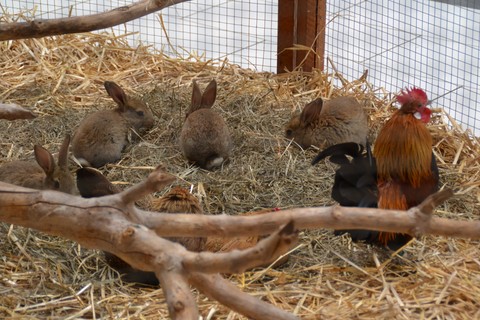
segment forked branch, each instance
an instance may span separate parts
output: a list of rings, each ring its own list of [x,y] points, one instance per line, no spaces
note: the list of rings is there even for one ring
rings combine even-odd
[[[197,319],[199,313],[188,285],[193,285],[208,296],[249,318],[258,319],[294,319],[294,316],[238,290],[218,274],[242,272],[249,268],[274,261],[277,257],[287,252],[297,241],[297,229],[333,228],[338,229],[364,229],[419,234],[434,234],[479,239],[480,235],[480,221],[456,221],[432,216],[433,208],[453,195],[449,190],[442,191],[426,199],[421,205],[406,212],[365,208],[327,207],[294,209],[244,217],[223,215],[213,216],[189,214],[171,214],[143,211],[132,205],[135,201],[149,193],[163,188],[174,180],[172,176],[159,167],[145,181],[120,193],[104,197],[87,199],[53,191],[36,191],[0,182],[0,221],[32,228],[75,241],[86,247],[99,249],[113,253],[137,269],[155,272],[163,287],[172,319]],[[225,253],[189,252],[181,245],[162,238],[169,236],[197,237],[220,236],[229,237],[271,234],[251,249]]]

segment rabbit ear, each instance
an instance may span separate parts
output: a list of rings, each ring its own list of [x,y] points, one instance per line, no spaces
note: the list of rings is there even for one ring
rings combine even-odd
[[[110,96],[119,106],[122,111],[126,111],[125,110],[127,106],[127,96],[122,88],[115,83],[110,81],[105,81],[104,84],[105,88],[107,92]]]
[[[194,79],[193,84],[193,88],[191,105],[191,109],[197,109],[201,106],[202,102],[202,94],[200,89],[198,85]]]
[[[34,149],[35,157],[37,162],[44,171],[47,176],[48,177],[52,177],[55,169],[55,165],[53,156],[52,155],[49,151],[42,147],[35,144]]]
[[[187,114],[187,116],[193,112],[199,109],[206,108],[210,108],[214,104],[216,97],[217,85],[215,80],[212,80],[206,88],[204,93],[202,94],[200,89],[196,81],[193,81],[193,85],[192,100],[191,106]]]
[[[58,158],[58,166],[61,168],[67,168],[68,166],[68,150],[70,142],[70,136],[71,135],[67,134],[64,139],[60,148]]]
[[[206,108],[210,108],[214,103],[216,98],[217,90],[217,84],[215,80],[212,80],[207,87],[203,93],[201,103],[202,107]]]
[[[318,118],[320,116],[323,105],[323,100],[319,98],[307,104],[302,111],[300,116],[300,120],[301,124],[309,124],[315,122]]]

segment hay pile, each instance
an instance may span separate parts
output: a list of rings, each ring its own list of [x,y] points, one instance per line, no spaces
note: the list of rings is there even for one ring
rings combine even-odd
[[[309,165],[317,150],[302,151],[283,137],[283,127],[293,112],[315,97],[351,94],[364,102],[370,116],[373,137],[392,111],[391,106],[393,95],[372,87],[365,79],[345,83],[343,88],[335,88],[330,84],[335,75],[317,71],[307,74],[299,72],[278,75],[252,72],[224,62],[205,62],[195,55],[183,60],[169,58],[146,47],[130,48],[122,37],[109,34],[80,34],[0,43],[0,100],[30,107],[40,116],[33,121],[1,122],[0,162],[31,157],[33,144],[40,144],[56,152],[65,134],[72,133],[80,120],[88,113],[98,109],[111,108],[115,105],[103,89],[103,80],[114,80],[131,94],[143,95],[156,116],[156,125],[139,144],[132,146],[119,163],[106,166],[103,170],[109,179],[124,188],[146,178],[152,168],[161,164],[178,177],[177,186],[190,187],[201,199],[207,214],[234,214],[265,208],[286,208],[331,205],[330,190],[335,167],[327,161],[315,167]],[[300,245],[291,253],[290,262],[278,269],[262,269],[230,277],[241,289],[306,319],[437,318],[480,318],[480,266],[478,241],[448,239],[428,236],[413,242],[402,255],[391,258],[381,249],[351,243],[347,237],[334,237],[329,229],[301,232]],[[3,257],[0,263],[0,317],[61,319],[101,318],[168,319],[167,309],[161,288],[140,289],[121,283],[116,274],[106,267],[100,253],[82,248],[73,242],[19,227],[1,224],[0,249]],[[214,77],[219,85],[218,99],[214,108],[224,116],[234,135],[235,147],[232,159],[220,170],[210,173],[188,165],[179,152],[177,140],[191,94],[191,81],[194,77],[203,86]],[[438,210],[437,215],[459,219],[478,219],[480,170],[478,161],[479,143],[456,125],[447,128],[446,115],[439,113],[431,127],[443,185],[460,188],[459,195]],[[224,307],[198,293],[197,300],[203,317],[209,319],[244,319]]]

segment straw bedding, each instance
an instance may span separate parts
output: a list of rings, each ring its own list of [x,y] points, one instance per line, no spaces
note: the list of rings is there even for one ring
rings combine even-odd
[[[373,137],[392,112],[393,95],[368,83],[368,79],[345,80],[342,87],[333,87],[331,83],[337,75],[316,71],[311,73],[293,72],[279,75],[253,72],[225,62],[206,62],[193,55],[186,59],[172,59],[145,47],[130,48],[121,37],[108,34],[82,34],[48,38],[1,42],[0,63],[0,101],[17,103],[30,108],[40,116],[30,121],[1,122],[0,163],[32,157],[32,144],[41,144],[56,153],[65,134],[71,133],[86,114],[99,109],[115,107],[103,88],[103,80],[118,82],[129,94],[142,95],[156,115],[156,125],[139,143],[129,148],[122,160],[101,169],[109,179],[123,188],[142,181],[155,166],[162,164],[179,178],[175,185],[190,188],[201,199],[205,214],[234,214],[268,208],[285,208],[333,205],[330,193],[335,166],[326,160],[313,168],[309,162],[318,150],[302,150],[283,137],[283,128],[293,112],[301,109],[305,103],[319,96],[353,95],[363,102],[370,118]],[[334,237],[330,230],[301,231],[299,246],[291,252],[289,262],[280,268],[266,268],[231,276],[231,280],[246,292],[306,319],[370,319],[374,318],[403,319],[471,319],[480,317],[480,266],[478,241],[427,236],[412,242],[401,256],[392,257],[385,251],[362,244],[354,244],[346,237]],[[140,289],[121,282],[116,274],[106,266],[99,252],[83,248],[73,242],[16,226],[1,224],[0,299],[0,318],[42,319],[103,318],[160,319],[169,317],[161,289],[153,288]],[[188,165],[179,151],[177,140],[191,94],[191,80],[196,78],[202,88],[214,77],[220,89],[214,109],[222,114],[233,132],[235,147],[232,158],[221,170],[210,173]],[[478,219],[480,170],[478,160],[479,142],[453,122],[447,127],[448,116],[440,110],[430,127],[435,141],[434,150],[439,160],[442,185],[459,188],[459,194],[437,210],[437,215],[458,219]],[[201,294],[195,293],[202,316],[206,319],[244,319]]]

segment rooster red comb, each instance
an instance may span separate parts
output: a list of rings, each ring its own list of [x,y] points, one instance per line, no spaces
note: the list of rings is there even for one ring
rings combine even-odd
[[[413,89],[406,89],[406,91],[402,90],[400,94],[397,96],[397,100],[401,105],[405,104],[410,103],[414,101],[420,102],[422,104],[426,104],[428,103],[428,99],[426,94],[422,89],[415,87],[411,88]]]

